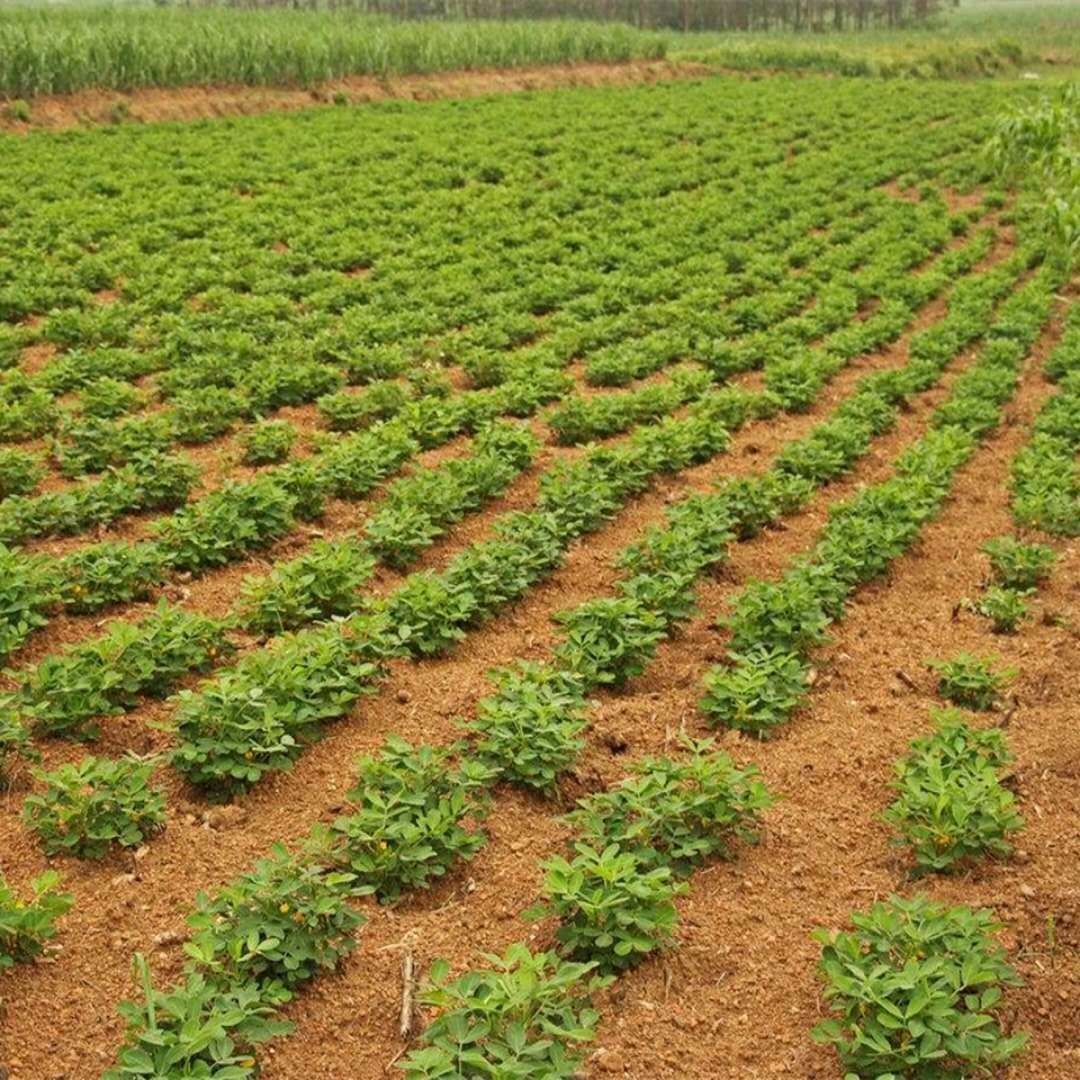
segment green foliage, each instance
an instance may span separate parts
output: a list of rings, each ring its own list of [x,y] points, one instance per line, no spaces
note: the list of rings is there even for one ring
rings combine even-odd
[[[426,572],[409,575],[404,584],[376,609],[384,612],[395,633],[400,648],[415,656],[431,656],[443,653],[465,637],[464,627],[476,610],[475,599],[457,588],[445,577]]]
[[[271,1019],[274,1009],[253,983],[221,986],[199,973],[189,974],[183,984],[162,992],[153,987],[146,958],[137,953],[133,962],[134,975],[142,988],[142,1001],[120,1003],[119,1010],[126,1023],[125,1042],[117,1057],[117,1065],[104,1072],[102,1080],[127,1080],[131,1077],[157,1077],[170,1076],[227,1080],[253,1080],[260,1073],[252,1050],[269,1039],[292,1032],[292,1024]]]
[[[245,789],[259,780],[267,771],[288,768],[307,742],[319,736],[322,724],[346,714],[361,696],[372,692],[381,671],[380,659],[385,653],[378,645],[384,626],[376,621],[370,628],[354,621],[348,628],[333,625],[276,637],[269,648],[247,653],[238,664],[202,686],[199,691],[181,690],[175,721],[178,743],[171,756],[172,764],[193,784],[226,793]],[[375,630],[368,641],[370,649],[364,643],[367,629]]]
[[[0,449],[0,501],[12,496],[31,494],[47,472],[41,461],[40,456],[20,449]]]
[[[32,631],[47,624],[46,611],[56,600],[55,583],[44,560],[24,556],[0,543],[0,657],[5,657],[22,644]]]
[[[79,614],[97,611],[112,604],[127,603],[148,598],[154,588],[165,583],[168,567],[168,557],[159,545],[152,543],[134,543],[119,541],[104,541],[98,544],[82,547],[57,561],[56,570],[60,602],[66,610]]]
[[[73,902],[72,896],[58,891],[60,876],[54,871],[48,871],[31,881],[30,886],[33,898],[26,902],[14,891],[0,871],[0,971],[41,954],[46,944],[56,933],[55,922],[69,910]]]
[[[350,812],[336,819],[332,827],[332,858],[353,872],[357,886],[375,894],[383,903],[397,900],[406,890],[429,887],[433,878],[442,877],[460,859],[470,859],[486,841],[483,832],[465,827],[466,820],[483,818],[489,804],[484,789],[492,778],[492,769],[467,758],[452,766],[455,748],[414,747],[399,737],[391,737],[379,755],[361,757],[357,764],[357,785],[348,794]]]
[[[814,1040],[835,1048],[847,1073],[856,1076],[908,1076],[922,1080],[973,1074],[1007,1062],[1026,1045],[1026,1034],[1006,1035],[996,1014],[1004,989],[1020,982],[992,935],[999,927],[990,911],[939,905],[920,895],[908,901],[895,896],[885,903],[876,903],[867,913],[852,913],[853,931],[816,931],[815,938],[822,944],[821,973],[826,1001],[833,1016],[814,1027]]]
[[[259,861],[252,872],[239,876],[211,897],[200,892],[188,921],[193,936],[184,948],[201,972],[211,973],[215,981],[228,988],[254,982],[265,993],[284,987],[289,992],[324,969],[332,969],[356,947],[355,932],[365,921],[347,902],[354,878],[351,874],[326,870],[276,844],[270,857]]]
[[[743,653],[729,652],[729,664],[712,668],[704,679],[705,695],[698,704],[710,722],[763,737],[787,720],[809,691],[809,667],[797,653],[765,646],[755,646]]]
[[[792,513],[806,502],[815,488],[813,482],[787,472],[768,471],[759,477],[727,479],[718,486],[717,491],[732,522],[737,540],[749,540],[756,536],[767,526],[781,517]]]
[[[133,457],[129,463],[94,481],[87,481],[60,491],[52,491],[40,495],[11,497],[0,504],[0,536],[6,542],[14,543],[45,536],[75,534],[96,525],[105,525],[129,514],[141,511],[170,509],[184,502],[197,474],[195,466],[183,457],[147,452]]]
[[[259,422],[248,429],[241,436],[242,460],[244,464],[255,466],[281,462],[286,458],[298,435],[295,426],[284,420]]]
[[[1014,180],[1021,177],[1038,187],[1037,202],[1046,226],[1066,264],[1070,266],[1080,253],[1080,202],[1077,197],[1080,180],[1080,91],[1075,83],[1064,83],[1052,97],[1044,97],[1037,105],[1021,108],[999,119],[994,135],[987,147],[988,154],[1000,175]]]
[[[495,692],[477,702],[476,717],[465,726],[475,741],[475,756],[496,771],[499,778],[543,792],[552,792],[563,774],[571,769],[585,743],[582,734],[587,725],[586,702],[581,678],[556,666],[548,667],[521,661],[514,666],[491,671],[487,675],[496,687]]]
[[[232,430],[235,422],[249,411],[249,403],[245,395],[234,389],[215,386],[189,388],[174,395],[171,400],[170,418],[175,439],[184,444],[197,444],[207,442]]]
[[[530,462],[536,448],[536,441],[527,427],[503,422],[485,429],[475,440],[475,454],[469,458],[455,459],[433,468],[418,469],[391,485],[381,508],[365,524],[365,539],[383,563],[401,569],[409,565],[421,551],[445,533],[449,526],[503,492],[520,469]]]
[[[36,778],[47,786],[45,792],[28,796],[24,802],[23,815],[27,825],[36,833],[47,855],[70,854],[83,858],[101,858],[115,845],[134,848],[165,825],[164,795],[149,783],[155,764],[131,759],[110,759],[87,756],[77,764],[65,764],[50,772],[35,772]]]
[[[1057,557],[1054,549],[1047,545],[1021,542],[1010,536],[1001,536],[988,541],[981,549],[989,557],[993,579],[1002,588],[1021,591],[1034,589],[1046,580]]]
[[[220,621],[170,606],[162,600],[151,615],[137,623],[122,621],[111,622],[103,636],[76,644],[62,653],[47,656],[23,677],[16,697],[23,714],[39,733],[77,738],[95,738],[98,733],[97,718],[133,709],[143,695],[166,697],[186,674],[207,668],[233,651]]]
[[[138,409],[144,401],[138,390],[129,383],[106,376],[88,383],[80,392],[80,405],[86,415],[103,419],[111,419]]]
[[[718,622],[731,630],[731,650],[737,653],[744,653],[756,647],[764,647],[779,653],[800,653],[812,645],[819,644],[826,640],[825,631],[831,619],[813,582],[807,575],[787,575],[778,582],[754,581],[735,599],[731,616]]]
[[[450,1076],[474,1078],[505,1075],[526,1080],[568,1080],[579,1075],[583,1060],[583,1045],[593,1039],[598,1015],[591,1005],[590,995],[608,986],[610,979],[592,975],[595,965],[566,962],[553,953],[533,953],[523,944],[512,944],[503,956],[484,955],[488,968],[469,971],[457,979],[449,980],[449,964],[440,960],[433,964],[421,996],[423,1004],[439,1010],[437,1017],[422,1031],[420,1048],[413,1050],[400,1066],[410,1080],[431,1080]]]
[[[332,431],[351,431],[367,427],[379,420],[385,420],[398,413],[410,396],[407,388],[403,384],[391,381],[373,383],[361,392],[341,392],[320,397],[317,403],[319,411]]]
[[[12,780],[13,764],[16,758],[31,761],[37,760],[39,756],[30,741],[30,733],[21,720],[17,710],[10,699],[0,699],[0,789],[4,788]]]
[[[1033,589],[1018,589],[989,586],[981,598],[971,604],[973,610],[991,620],[994,632],[1011,634],[1016,632],[1021,622],[1028,615],[1029,609],[1026,599],[1033,593]]]
[[[228,8],[188,9],[168,6],[151,12],[138,8],[57,9],[51,22],[34,10],[5,12],[0,45],[4,76],[0,89],[4,98],[23,98],[95,88],[125,91],[141,87],[245,83],[254,86],[315,86],[353,75],[386,76],[497,67],[525,67],[585,61],[601,62],[663,58],[667,42],[662,35],[615,23],[550,20],[484,22],[456,19],[436,28],[426,23],[364,17],[363,9],[263,10],[241,13]]]
[[[664,618],[636,599],[629,597],[588,600],[576,608],[557,614],[554,619],[565,628],[565,640],[554,649],[558,661],[579,676],[587,688],[605,684],[619,689],[631,678],[642,673],[654,655],[657,644],[666,637],[666,626]]]
[[[351,537],[340,540],[317,540],[307,552],[293,560],[277,563],[268,576],[246,578],[240,600],[241,618],[246,626],[267,636],[298,628],[314,621],[351,614],[362,606],[361,587],[370,580],[376,562],[363,544]]]
[[[575,959],[596,963],[600,971],[613,974],[634,966],[650,953],[671,944],[678,917],[672,899],[687,889],[672,879],[672,871],[651,858],[647,866],[635,850],[622,850],[615,842],[601,849],[586,843],[576,843],[572,861],[558,855],[544,864],[545,875],[543,894],[546,900],[524,914],[531,920],[555,915],[560,921],[556,936],[567,955]]]
[[[197,573],[216,566],[225,565],[247,552],[262,547],[283,536],[293,527],[296,500],[270,477],[266,476],[247,483],[227,481],[219,488],[156,526],[158,541],[175,569]]]
[[[173,436],[170,424],[160,413],[143,418],[135,417],[120,421],[102,419],[89,416],[66,419],[61,425],[51,444],[52,453],[60,471],[66,476],[75,477],[90,473],[100,473],[114,466],[121,466],[147,453],[163,453],[169,449]]]
[[[1006,855],[1012,850],[1006,837],[1023,826],[1023,820],[1015,809],[1013,795],[1000,782],[997,771],[1011,760],[999,729],[971,729],[956,710],[945,710],[935,715],[935,733],[913,741],[908,754],[896,765],[898,797],[883,816],[900,834],[899,843],[912,848],[918,872],[951,870],[973,856],[985,854]]]
[[[991,710],[999,702],[1001,692],[1017,674],[1012,668],[994,672],[992,657],[977,657],[971,654],[961,653],[949,660],[927,660],[927,667],[939,675],[938,691],[945,699],[957,705],[979,711]]]
[[[712,856],[729,857],[734,840],[753,841],[758,816],[774,802],[754,766],[740,770],[726,754],[714,751],[714,740],[684,740],[685,759],[647,758],[633,765],[631,778],[606,791],[585,797],[569,817],[584,840],[598,849],[613,844],[637,855],[643,867],[665,866],[683,876]]]

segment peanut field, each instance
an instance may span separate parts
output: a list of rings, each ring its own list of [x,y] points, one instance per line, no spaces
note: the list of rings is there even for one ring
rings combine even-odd
[[[206,121],[0,136],[0,1076],[16,1080],[347,1080],[455,1078],[1054,1078],[1080,1076],[1080,546],[1080,307],[1070,265],[1054,251],[1034,196],[999,178],[985,149],[1000,115],[1038,99],[1031,84],[712,76],[642,85],[359,106]]]

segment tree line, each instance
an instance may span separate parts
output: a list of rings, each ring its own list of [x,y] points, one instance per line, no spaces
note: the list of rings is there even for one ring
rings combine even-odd
[[[225,6],[342,9],[409,19],[440,18],[526,19],[575,18],[608,21],[622,21],[642,28],[685,30],[756,30],[785,29],[798,31],[861,30],[876,27],[897,27],[924,22],[939,12],[947,0],[224,0]]]

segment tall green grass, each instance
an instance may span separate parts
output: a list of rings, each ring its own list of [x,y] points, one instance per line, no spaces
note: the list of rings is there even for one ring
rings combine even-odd
[[[382,76],[486,67],[508,67],[581,61],[610,62],[639,58],[654,59],[664,56],[666,38],[621,24],[568,21],[518,22],[401,22],[344,11],[271,9],[28,6],[0,9],[0,96],[20,98],[99,87],[120,90],[155,87],[233,83],[252,85],[311,85],[351,75]]]

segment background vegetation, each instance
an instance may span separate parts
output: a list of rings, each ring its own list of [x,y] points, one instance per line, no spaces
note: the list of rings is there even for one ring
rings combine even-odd
[[[796,70],[860,76],[949,77],[1073,74],[1080,63],[1080,11],[1068,0],[967,0],[959,7],[934,0],[300,0],[285,7],[281,0],[238,0],[234,3],[127,3],[17,4],[0,9],[0,96],[15,99],[94,88],[127,91],[144,87],[224,84],[308,86],[354,75],[386,76],[476,68],[673,58],[740,70]]]

